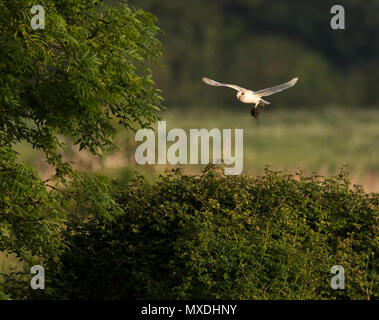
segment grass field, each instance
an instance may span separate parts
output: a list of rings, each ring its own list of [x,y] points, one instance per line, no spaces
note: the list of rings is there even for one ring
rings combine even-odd
[[[244,164],[245,172],[253,174],[261,173],[264,166],[269,165],[275,168],[293,170],[298,168],[332,174],[345,162],[354,174],[364,179],[368,175],[375,175],[379,173],[379,111],[365,110],[325,109],[307,111],[297,110],[293,111],[275,110],[275,108],[267,108],[261,112],[259,126],[253,119],[243,107],[234,112],[220,110],[216,112],[203,115],[200,110],[196,110],[189,114],[182,114],[176,111],[166,115],[168,127],[188,128],[244,128]]]
[[[200,108],[182,111],[178,109],[163,112],[163,117],[167,122],[167,132],[173,128],[183,128],[189,137],[189,129],[244,129],[244,169],[243,173],[255,175],[262,173],[266,164],[274,169],[287,170],[294,170],[301,169],[310,174],[314,172],[321,174],[335,174],[343,164],[347,165],[354,183],[362,184],[368,192],[379,192],[379,110],[359,108],[353,108],[347,109],[334,107],[309,110],[276,109],[272,107],[261,110],[259,126],[249,113],[249,109],[242,105],[236,105],[235,111],[225,110],[201,110]],[[120,148],[105,158],[100,160],[86,152],[78,152],[73,147],[66,153],[66,157],[75,161],[77,167],[83,170],[95,171],[110,176],[118,176],[121,169],[123,174],[130,175],[135,168],[149,179],[153,179],[168,166],[160,165],[152,165],[140,166],[135,164],[134,155],[137,145],[134,139],[134,133],[121,132],[117,138],[116,143]],[[17,148],[22,154],[24,159],[31,161],[36,166],[43,176],[51,175],[51,170],[44,165],[42,156],[25,145],[21,145]],[[195,173],[199,171],[199,166],[185,165],[186,172]],[[234,141],[234,131],[232,131],[232,141]]]

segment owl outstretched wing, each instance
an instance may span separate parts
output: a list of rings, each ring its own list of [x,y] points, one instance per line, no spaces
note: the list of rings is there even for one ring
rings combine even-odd
[[[218,82],[208,78],[203,77],[202,79],[204,83],[205,83],[212,86],[221,86],[228,87],[234,89],[238,91],[244,91],[247,89],[238,86],[236,85],[230,84],[226,84]]]
[[[254,94],[256,94],[261,97],[264,96],[269,96],[276,93],[280,92],[291,87],[295,85],[298,80],[298,78],[295,78],[283,84],[269,88],[263,89],[264,90],[255,91]]]

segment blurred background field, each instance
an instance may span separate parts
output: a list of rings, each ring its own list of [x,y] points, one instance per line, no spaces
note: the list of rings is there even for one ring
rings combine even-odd
[[[215,107],[214,111],[197,108],[187,109],[182,111],[178,109],[164,112],[163,118],[167,121],[167,132],[174,128],[181,128],[185,130],[189,138],[189,129],[232,129],[232,143],[234,139],[234,129],[244,129],[244,174],[261,175],[266,164],[274,169],[295,171],[299,169],[303,170],[308,174],[317,173],[325,175],[337,173],[342,165],[346,164],[349,169],[353,183],[362,184],[368,192],[379,192],[379,132],[378,127],[379,111],[371,109],[346,108],[337,107],[323,108],[315,108],[308,110],[287,108],[277,110],[274,105],[261,111],[259,124],[250,116],[248,106],[236,103],[233,110]],[[69,149],[65,154],[65,158],[74,161],[76,168],[87,171],[100,173],[110,177],[129,178],[136,172],[144,175],[149,182],[154,180],[170,165],[139,165],[135,163],[135,151],[140,142],[134,142],[134,133],[121,131],[116,140],[119,149],[100,159],[85,151],[78,152],[76,148],[69,144]],[[22,154],[24,159],[32,162],[41,173],[43,179],[54,173],[46,165],[41,154],[24,145],[19,145],[17,149]],[[196,165],[181,165],[187,173],[199,173],[201,166]],[[169,142],[167,148],[173,143]]]

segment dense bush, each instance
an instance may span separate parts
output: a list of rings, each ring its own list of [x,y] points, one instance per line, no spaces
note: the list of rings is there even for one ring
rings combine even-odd
[[[66,231],[64,240],[68,248],[60,257],[59,262],[51,260],[47,266],[47,284],[56,294],[49,298],[122,299],[217,299],[374,299],[379,297],[377,278],[378,264],[377,259],[379,198],[378,194],[365,194],[359,186],[351,188],[347,172],[343,169],[337,177],[325,178],[316,176],[306,177],[301,173],[295,175],[267,170],[263,177],[235,176],[226,177],[213,168],[207,168],[201,176],[187,176],[176,170],[172,173],[161,177],[159,182],[150,187],[141,179],[134,179],[124,186],[113,196],[125,213],[116,216],[114,222],[94,219],[84,221],[72,220]],[[343,265],[346,276],[346,290],[333,291],[330,286],[332,276],[330,272],[332,265]]]

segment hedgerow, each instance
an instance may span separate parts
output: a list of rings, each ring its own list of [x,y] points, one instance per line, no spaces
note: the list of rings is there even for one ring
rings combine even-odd
[[[360,186],[351,186],[347,172],[343,167],[337,177],[304,176],[301,172],[295,174],[273,171],[266,168],[264,176],[224,176],[217,168],[209,167],[199,176],[185,175],[179,169],[160,177],[158,182],[149,187],[141,177],[119,186],[113,197],[124,213],[117,215],[113,221],[94,218],[85,220],[71,219],[63,236],[67,249],[55,260],[47,264],[47,284],[55,294],[50,294],[49,298],[69,299],[378,299],[378,228],[379,194],[366,194]],[[343,265],[346,277],[344,290],[333,290],[330,285],[333,265]],[[46,297],[46,292],[38,297]]]

